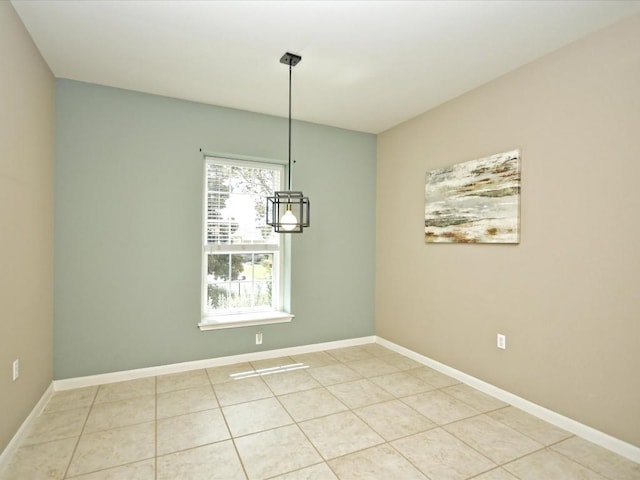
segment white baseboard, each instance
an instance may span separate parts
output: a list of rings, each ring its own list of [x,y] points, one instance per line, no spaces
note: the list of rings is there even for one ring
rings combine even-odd
[[[40,399],[27,417],[23,422],[15,434],[0,455],[0,478],[8,465],[10,460],[21,442],[22,438],[33,420],[41,413],[46,406],[53,393],[53,384],[50,384],[43,394]]]
[[[58,380],[53,381],[53,391],[58,391],[104,384],[155,376],[226,365],[250,361],[255,361],[285,356],[296,355],[331,349],[374,343],[376,340],[376,336],[370,336],[323,343],[299,346],[216,358],[185,362],[181,363],[116,372]]]
[[[376,337],[376,343],[395,351],[431,368],[454,378],[485,393],[514,406],[530,414],[593,443],[616,453],[635,462],[640,463],[640,448],[567,417],[506,391],[486,382],[401,346],[380,337]]]

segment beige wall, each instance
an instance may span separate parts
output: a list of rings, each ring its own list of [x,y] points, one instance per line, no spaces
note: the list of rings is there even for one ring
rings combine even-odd
[[[54,78],[9,2],[0,1],[0,138],[0,452],[4,449],[51,382],[52,376],[53,218],[53,118]],[[17,357],[20,361],[20,378],[14,383],[11,377],[11,363]]]
[[[594,34],[378,136],[376,334],[639,447],[640,444],[640,178],[640,16],[636,16]],[[521,244],[513,245],[424,244],[424,182],[426,171],[512,149],[522,149]],[[496,349],[496,333],[507,335],[507,351]]]

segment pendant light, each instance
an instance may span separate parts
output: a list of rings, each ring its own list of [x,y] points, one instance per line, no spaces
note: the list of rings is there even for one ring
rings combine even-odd
[[[301,56],[286,52],[279,61],[289,66],[289,105],[288,128],[288,176],[287,191],[275,191],[273,196],[267,198],[267,206],[266,210],[267,218],[266,223],[274,228],[275,233],[302,233],[304,228],[310,226],[310,203],[308,197],[305,197],[301,191],[291,191],[291,177],[292,171],[291,148],[291,127],[292,123],[291,110],[291,90],[292,68],[301,61]]]

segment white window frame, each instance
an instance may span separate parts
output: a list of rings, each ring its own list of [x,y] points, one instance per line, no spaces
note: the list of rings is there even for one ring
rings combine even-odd
[[[280,174],[280,186],[284,185],[285,180],[286,168],[282,162],[228,155],[204,154],[203,171],[203,208],[202,225],[203,231],[202,240],[201,317],[198,327],[202,330],[209,330],[251,326],[276,323],[292,322],[294,316],[289,312],[290,298],[290,274],[289,270],[290,260],[290,234],[280,235],[277,247],[272,244],[207,244],[207,167],[209,163],[243,167],[264,168],[277,169]],[[208,293],[207,289],[208,257],[209,253],[273,253],[274,261],[272,287],[274,303],[272,309],[263,311],[256,311],[212,314],[207,307]]]

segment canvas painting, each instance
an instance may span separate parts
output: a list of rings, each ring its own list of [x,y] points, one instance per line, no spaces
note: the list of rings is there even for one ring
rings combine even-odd
[[[427,173],[425,189],[425,243],[519,243],[520,239],[520,150],[514,150],[432,171]]]

